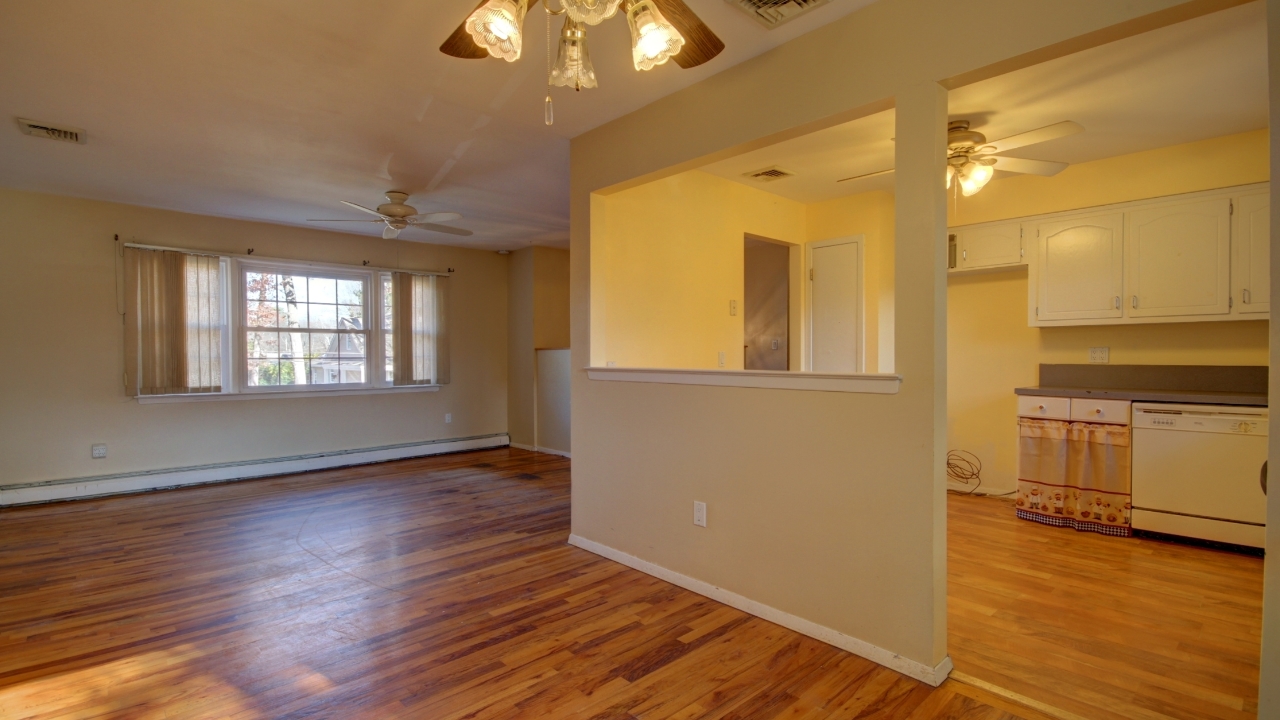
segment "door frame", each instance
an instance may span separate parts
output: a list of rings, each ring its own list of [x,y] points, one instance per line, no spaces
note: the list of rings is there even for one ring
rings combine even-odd
[[[865,234],[858,234],[811,242],[805,245],[805,265],[804,286],[805,290],[804,327],[804,349],[803,368],[805,372],[813,372],[813,308],[813,251],[821,248],[849,244],[855,245],[857,250],[857,266],[856,273],[858,282],[857,307],[855,312],[857,347],[855,361],[856,373],[864,373],[866,348],[865,335],[865,267],[863,247],[865,240]]]

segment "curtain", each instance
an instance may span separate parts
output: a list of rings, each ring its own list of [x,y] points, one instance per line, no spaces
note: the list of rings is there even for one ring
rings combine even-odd
[[[401,385],[447,384],[450,379],[449,342],[446,318],[448,278],[396,272],[392,274],[393,338],[393,384]]]
[[[1131,473],[1130,428],[1126,426],[1019,418],[1019,457],[1017,497],[1015,503],[1018,517],[1044,523],[1111,535],[1126,536],[1130,535],[1131,497]]]
[[[219,258],[168,251],[125,248],[126,289],[126,386],[132,395],[152,395],[221,392],[221,266]]]

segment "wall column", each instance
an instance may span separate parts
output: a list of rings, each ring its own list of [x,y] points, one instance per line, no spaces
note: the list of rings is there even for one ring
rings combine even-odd
[[[1280,479],[1280,472],[1271,473],[1267,504],[1267,524],[1262,637],[1258,718],[1280,717]],[[1280,0],[1267,0],[1269,75],[1269,104],[1272,118],[1280,118]],[[1269,402],[1270,407],[1280,407],[1280,391],[1274,371],[1280,354],[1280,325],[1273,321],[1269,325],[1270,365]],[[1280,168],[1280,135],[1273,120],[1270,128],[1271,206],[1273,213],[1280,205],[1280,183],[1276,182]],[[1270,277],[1280,278],[1280,252],[1277,248],[1277,235],[1280,231],[1276,223],[1271,224]],[[1270,425],[1268,469],[1271,459],[1280,459],[1280,422]],[[1280,282],[1271,284],[1271,302],[1280,304]]]
[[[924,434],[918,452],[899,460],[905,465],[913,496],[931,505],[932,589],[932,663],[940,663],[946,656],[946,505],[945,478],[947,333],[946,328],[946,190],[945,186],[947,93],[940,85],[931,82],[912,87],[896,96],[895,299],[895,369],[904,378],[900,398],[911,405],[910,416],[932,419],[932,432]]]

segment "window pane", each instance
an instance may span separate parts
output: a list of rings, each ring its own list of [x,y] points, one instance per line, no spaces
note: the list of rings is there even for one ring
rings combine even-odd
[[[392,333],[386,333],[384,336],[385,350],[384,348],[385,358],[385,380],[388,382],[394,382],[394,355],[393,350],[394,346],[393,341],[394,338]]]
[[[250,358],[266,358],[277,359],[279,352],[279,335],[275,332],[248,332],[247,337],[247,353]]]
[[[323,303],[336,304],[337,300],[336,295],[336,280],[331,278],[311,277],[309,280],[309,302],[316,303]]]
[[[307,279],[305,276],[287,275],[281,275],[279,278],[279,299],[285,301],[297,303],[302,302],[307,302],[308,293],[307,290]]]
[[[359,305],[363,305],[363,290],[364,282],[356,280],[338,280],[338,295],[337,302],[341,304]]]
[[[246,324],[250,327],[277,327],[277,303],[273,301],[250,301],[247,306]]]
[[[246,299],[251,300],[276,300],[276,275],[268,273],[247,272],[245,281]]]
[[[393,283],[390,277],[384,276],[382,280],[383,296],[383,321],[382,328],[388,331],[392,329],[393,295]]]
[[[332,305],[311,303],[309,306],[309,327],[313,328],[332,329],[337,328],[337,305]]]
[[[350,305],[338,305],[338,313],[341,329],[354,330],[363,330],[363,307]]]

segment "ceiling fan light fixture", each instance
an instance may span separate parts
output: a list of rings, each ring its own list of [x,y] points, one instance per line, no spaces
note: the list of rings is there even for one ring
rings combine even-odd
[[[604,21],[613,17],[621,6],[622,0],[562,0],[562,6],[570,18],[580,23],[588,25],[597,25]]]
[[[968,161],[959,172],[959,179],[961,192],[964,196],[968,197],[977,193],[990,181],[994,174],[994,169],[991,165],[984,162]]]
[[[597,82],[588,50],[584,24],[570,16],[566,17],[560,36],[557,60],[551,71],[551,85],[570,87],[576,89],[597,87]]]
[[[512,63],[520,57],[522,46],[522,27],[527,8],[525,0],[489,0],[485,4],[473,12],[465,22],[465,28],[477,45],[486,49],[490,55]]]
[[[628,7],[627,17],[632,37],[633,64],[637,70],[646,71],[665,63],[680,52],[685,42],[684,38],[662,14],[651,0],[639,0]]]

